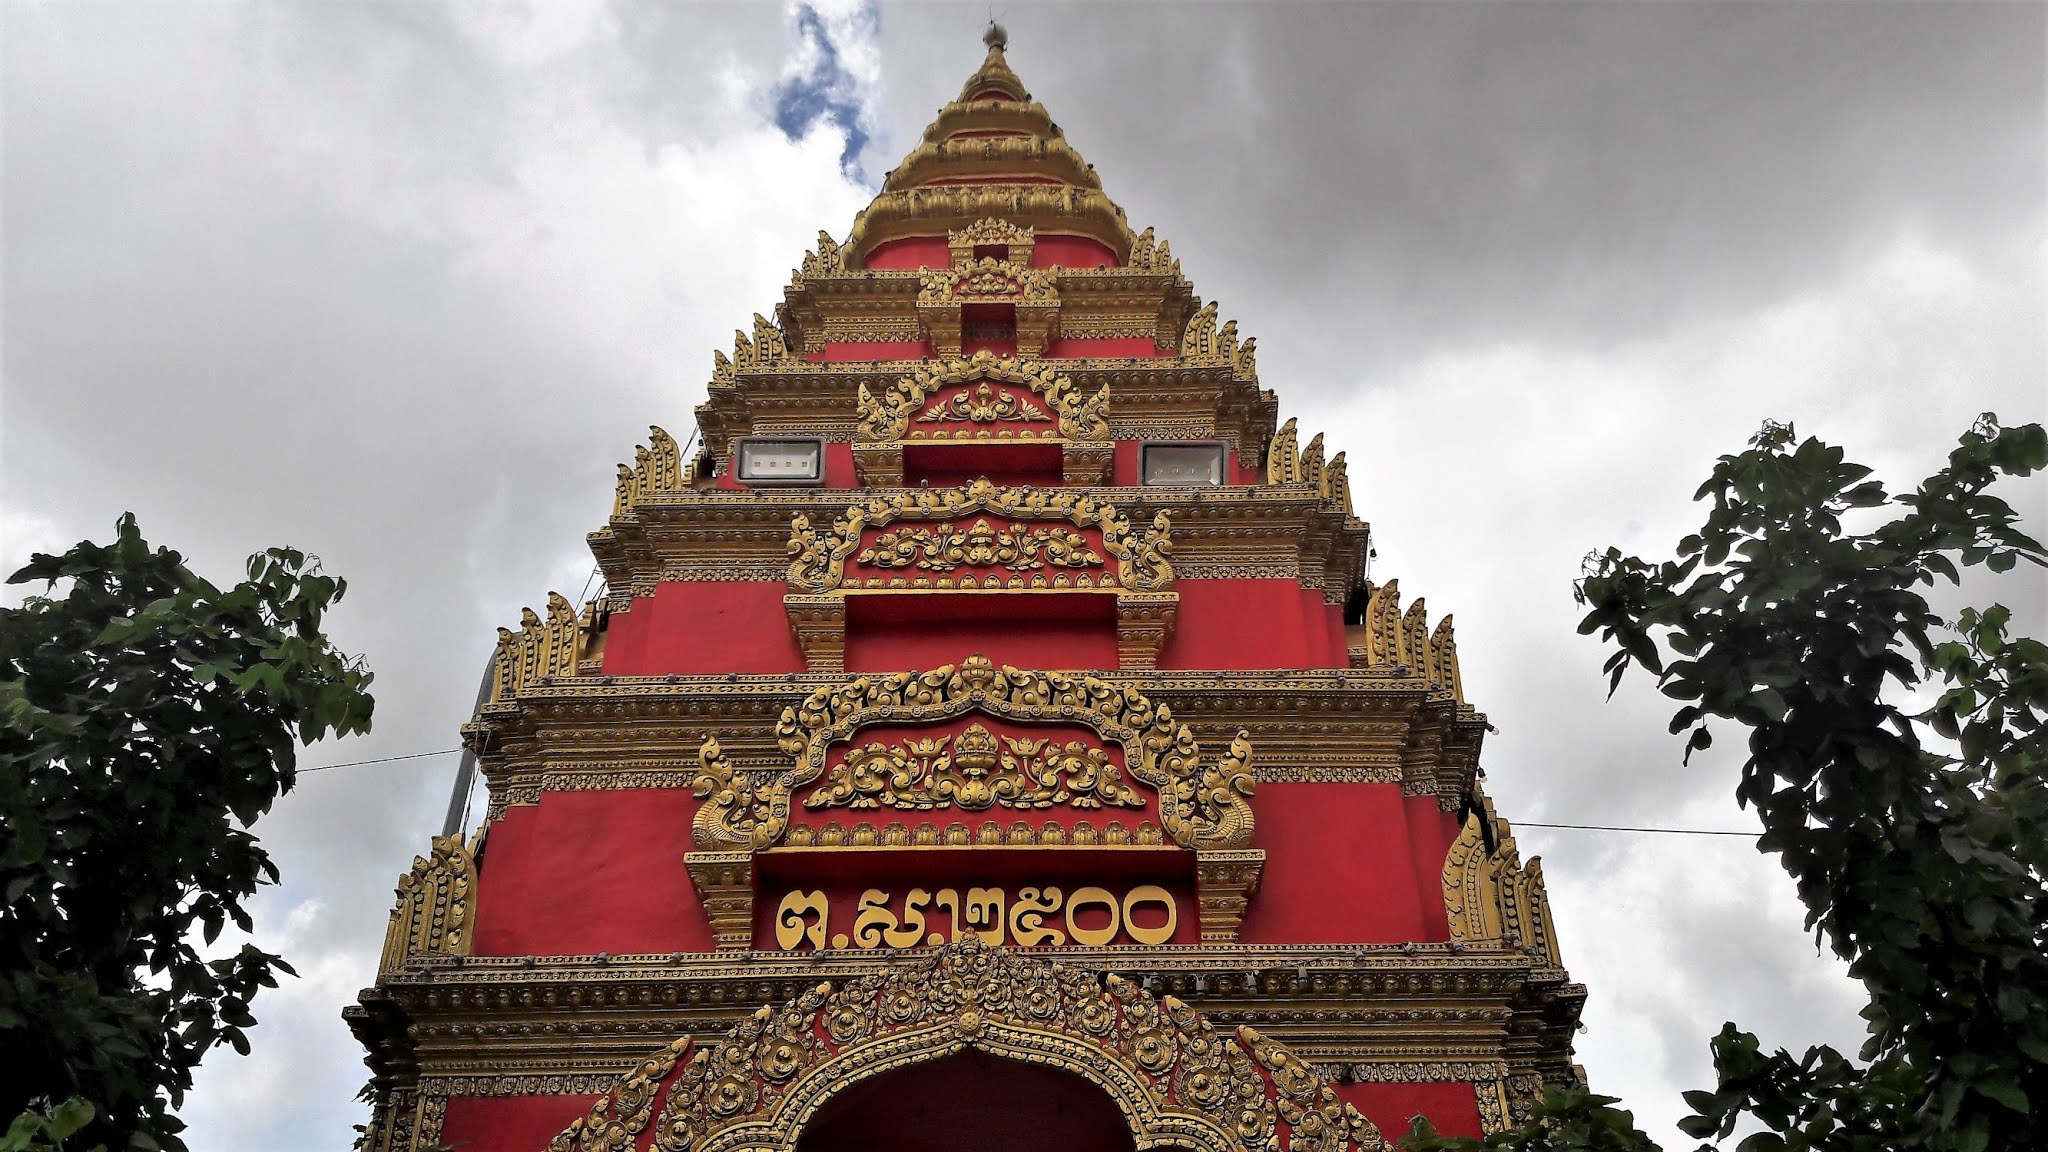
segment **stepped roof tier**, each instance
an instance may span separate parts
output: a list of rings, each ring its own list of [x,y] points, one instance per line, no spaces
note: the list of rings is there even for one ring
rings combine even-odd
[[[1453,625],[1370,573],[1371,535],[1354,505],[1345,455],[1302,433],[1260,379],[1253,340],[1196,295],[1165,241],[1137,231],[1007,62],[1005,37],[992,27],[986,57],[839,242],[823,232],[775,305],[715,354],[695,434],[681,442],[657,425],[619,471],[607,521],[588,536],[605,588],[583,605],[557,595],[501,633],[487,695],[463,734],[490,794],[481,831],[449,830],[402,877],[378,980],[346,1014],[370,1054],[371,1152],[429,1148],[825,1152],[980,1140],[1004,1152],[1055,1142],[1108,1152],[1165,1145],[1222,1152],[1350,1152],[1390,1147],[1416,1115],[1475,1136],[1515,1122],[1546,1085],[1578,1082],[1569,1044],[1585,993],[1563,970],[1539,862],[1524,861],[1480,784],[1485,717],[1465,700]]]

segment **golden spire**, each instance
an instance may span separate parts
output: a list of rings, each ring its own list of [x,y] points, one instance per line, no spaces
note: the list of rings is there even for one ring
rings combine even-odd
[[[1020,80],[1008,66],[1004,53],[1007,43],[1007,32],[1002,25],[991,21],[982,39],[989,50],[984,62],[978,71],[970,77],[962,89],[959,100],[963,102],[986,96],[997,95],[1010,100],[1029,102],[1030,96]]]
[[[1120,208],[1108,199],[1093,168],[1069,145],[1043,105],[1036,102],[1006,61],[1007,31],[992,20],[983,37],[987,57],[963,85],[958,98],[940,109],[919,143],[885,178],[878,197],[856,219],[843,248],[847,268],[859,269],[868,252],[882,244],[911,236],[941,236],[991,217],[1022,227],[1088,237],[1125,259],[1135,239]]]

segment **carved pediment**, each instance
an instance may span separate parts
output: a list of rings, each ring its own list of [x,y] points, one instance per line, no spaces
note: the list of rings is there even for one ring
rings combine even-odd
[[[1010,807],[1039,807],[1080,797],[1101,806],[1144,806],[1123,774],[1155,791],[1162,825],[1174,842],[1190,848],[1239,849],[1249,846],[1253,833],[1251,746],[1242,732],[1227,751],[1205,767],[1192,730],[1133,689],[1083,674],[1023,671],[976,656],[926,672],[857,677],[838,688],[820,689],[798,706],[785,710],[775,729],[779,744],[795,760],[792,769],[763,784],[732,767],[714,737],[704,741],[694,789],[705,800],[692,831],[697,846],[707,850],[762,849],[780,843],[788,829],[792,795],[823,778],[826,783],[805,802],[812,808],[855,804],[930,810],[949,807],[972,811],[991,807],[1007,797]],[[863,729],[878,725],[927,724],[973,713],[1025,724],[1057,724],[1084,727],[1121,750],[1122,773],[1098,745],[999,736],[973,723],[956,734],[867,744],[832,762],[828,753]]]
[[[1048,419],[1040,405],[1049,408],[1063,438],[1085,442],[1109,442],[1107,383],[1090,396],[1050,365],[1019,357],[997,357],[983,350],[972,357],[917,368],[878,396],[863,383],[858,390],[855,445],[903,440],[907,436],[939,438],[936,432],[915,433],[911,427],[913,419],[925,424],[948,422],[990,423],[1004,421],[1027,423]]]
[[[1059,586],[1030,583],[1021,573],[1102,567],[1086,586],[1149,593],[1169,593],[1173,579],[1170,517],[1162,511],[1140,532],[1113,505],[1081,492],[998,486],[982,478],[958,489],[918,490],[874,498],[851,507],[822,532],[803,514],[794,515],[787,547],[790,592],[815,595],[844,591],[909,587],[977,589]],[[948,574],[961,567],[1000,570],[997,584],[928,581],[921,585],[887,575],[888,570],[911,568]],[[943,522],[934,529],[907,529],[868,537],[867,530],[883,528],[899,520]],[[1048,532],[1030,527],[1030,521],[1064,521],[1081,530]],[[998,519],[965,520],[984,511]],[[1071,575],[1064,586],[1079,586]]]

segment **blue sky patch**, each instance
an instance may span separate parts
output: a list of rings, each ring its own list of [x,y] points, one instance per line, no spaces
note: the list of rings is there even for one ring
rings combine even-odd
[[[863,125],[864,113],[859,81],[846,67],[830,30],[812,3],[799,3],[795,13],[798,40],[790,66],[773,91],[773,112],[776,125],[792,142],[801,139],[823,120],[839,130],[846,141],[840,157],[841,171],[852,180],[867,183],[858,158],[870,138]],[[873,4],[863,4],[857,26],[861,32],[872,34],[879,26],[879,12]]]

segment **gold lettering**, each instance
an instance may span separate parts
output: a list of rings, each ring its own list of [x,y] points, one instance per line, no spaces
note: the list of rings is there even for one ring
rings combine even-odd
[[[1091,886],[1078,889],[1066,899],[1065,918],[1068,931],[1075,943],[1086,946],[1102,946],[1111,943],[1118,933],[1120,918],[1119,905],[1114,895],[1104,888]],[[1085,906],[1099,906],[1107,911],[1108,919],[1105,926],[1092,929],[1082,927],[1077,912]]]
[[[884,890],[868,889],[861,894],[857,903],[853,937],[856,945],[866,948],[881,948],[885,941],[885,933],[896,928],[898,920],[885,908],[891,896]]]
[[[1159,885],[1133,887],[1119,900],[1114,892],[1099,886],[1084,886],[1064,898],[1060,886],[1026,886],[1012,896],[999,887],[958,888],[911,889],[897,908],[894,893],[880,889],[865,889],[857,899],[852,934],[829,932],[831,904],[824,890],[791,890],[782,897],[774,921],[776,943],[781,950],[837,948],[911,948],[960,939],[965,931],[993,946],[1002,946],[1006,940],[1018,947],[1059,946],[1069,941],[1089,947],[1109,946],[1122,936],[1145,946],[1170,943],[1179,925],[1175,896]],[[1106,922],[1090,928],[1081,923],[1084,910],[1092,918],[1096,909],[1106,914]],[[1161,922],[1148,925],[1139,922],[1140,911],[1147,920],[1163,915]]]
[[[885,929],[883,935],[890,947],[901,948],[916,947],[924,943],[926,920],[922,909],[931,895],[924,890],[913,888],[905,898],[903,909],[903,926],[899,929]]]
[[[951,888],[942,888],[933,896],[932,904],[935,909],[942,907],[947,909],[949,918],[947,930],[944,939],[950,941],[960,940],[960,901],[958,892]]]
[[[1001,889],[976,887],[968,889],[964,919],[969,929],[977,932],[983,942],[996,947],[1004,944],[1005,926],[1004,912],[1005,896]]]
[[[1143,885],[1130,890],[1124,898],[1122,919],[1124,930],[1138,943],[1148,945],[1165,944],[1172,938],[1177,927],[1177,908],[1173,896],[1165,889],[1156,885]],[[1165,912],[1164,925],[1153,927],[1141,927],[1137,921],[1134,910],[1141,904],[1159,904]]]
[[[777,910],[775,928],[778,945],[783,950],[791,950],[807,940],[813,949],[824,948],[830,907],[823,891],[804,892],[792,891],[783,898]],[[807,916],[816,916],[815,922],[806,923]]]
[[[1061,888],[1054,886],[1026,887],[1021,890],[1011,909],[1009,923],[1011,936],[1017,947],[1031,947],[1043,944],[1056,946],[1065,943],[1066,935],[1056,929],[1041,926],[1047,917],[1058,913],[1061,903]]]

